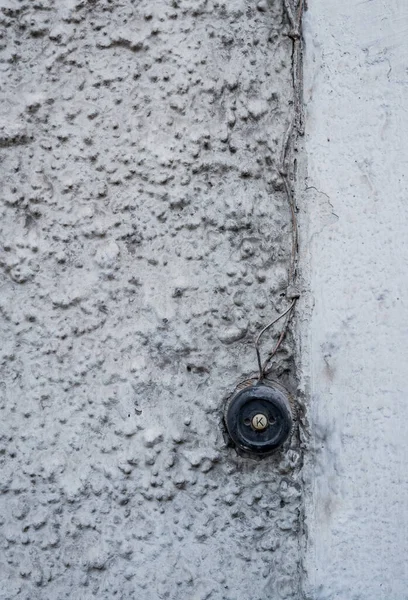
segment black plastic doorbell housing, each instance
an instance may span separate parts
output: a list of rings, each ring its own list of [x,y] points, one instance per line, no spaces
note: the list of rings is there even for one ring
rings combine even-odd
[[[290,403],[288,394],[280,386],[263,379],[259,381],[248,382],[243,386],[239,386],[227,403],[224,415],[226,427],[233,444],[240,450],[248,454],[266,456],[273,452],[283,445],[291,432],[293,423]]]

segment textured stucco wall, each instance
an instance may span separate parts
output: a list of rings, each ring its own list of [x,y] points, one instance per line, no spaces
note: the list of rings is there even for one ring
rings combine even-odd
[[[407,153],[408,109],[407,42],[408,6],[405,0],[359,2],[330,0],[313,0],[305,17],[305,76],[307,180],[301,204],[308,214],[303,226],[303,255],[309,249],[310,269],[308,277],[314,302],[312,321],[302,321],[302,359],[311,389],[309,420],[313,434],[306,478],[311,482],[307,498],[306,598],[313,600],[408,600],[408,482],[407,471],[408,445],[407,429],[408,415],[407,352],[408,326],[408,268]]]
[[[220,426],[222,401],[237,382],[254,371],[256,365],[252,342],[255,332],[288,304],[284,296],[290,247],[290,218],[278,170],[282,138],[292,114],[291,43],[281,1],[220,1],[0,0],[1,70],[0,155],[2,176],[0,228],[1,393],[0,408],[0,599],[97,598],[257,600],[299,598],[299,542],[301,506],[300,455],[296,430],[286,450],[261,463],[240,459],[225,443]],[[293,344],[289,336],[276,362],[276,375],[295,391]]]

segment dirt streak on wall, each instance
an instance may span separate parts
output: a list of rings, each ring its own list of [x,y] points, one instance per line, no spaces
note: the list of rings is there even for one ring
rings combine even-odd
[[[299,599],[299,537],[301,501],[300,454],[296,430],[286,451],[260,463],[237,457],[224,441],[221,424],[222,402],[236,383],[255,371],[254,334],[285,307],[291,235],[290,215],[279,169],[282,138],[293,115],[290,27],[281,0],[191,1],[0,0],[1,121],[0,125],[1,195],[0,310],[1,314],[0,455],[0,598],[195,599],[254,600]],[[293,344],[288,336],[275,361],[275,375],[294,391]]]

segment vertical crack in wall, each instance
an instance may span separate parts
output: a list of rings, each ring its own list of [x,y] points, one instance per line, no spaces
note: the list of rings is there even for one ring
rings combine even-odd
[[[302,28],[303,14],[307,7],[307,0],[283,0],[286,14],[290,24],[289,37],[292,41],[292,56],[291,63],[293,94],[293,114],[288,127],[288,131],[282,145],[281,171],[291,212],[292,234],[292,249],[291,262],[289,270],[289,286],[287,292],[287,298],[295,303],[297,307],[306,313],[308,299],[299,301],[304,290],[303,280],[304,274],[299,272],[299,267],[305,268],[304,259],[300,254],[300,249],[304,247],[304,236],[300,236],[298,214],[299,209],[296,202],[298,189],[301,189],[305,174],[305,167],[303,160],[299,162],[298,157],[303,155],[304,117],[303,90],[303,35]],[[305,384],[302,373],[298,372],[297,385],[297,410],[298,426],[296,433],[301,454],[300,470],[302,474],[302,501],[299,506],[298,518],[299,530],[298,562],[299,586],[297,593],[299,599],[304,597],[304,554],[306,546],[307,534],[305,518],[303,473],[304,467],[304,453],[307,446],[307,433],[308,429],[305,400]],[[296,368],[300,370],[302,348],[297,330],[294,336],[297,353]]]
[[[0,69],[7,86],[1,89],[0,157],[2,170],[0,307],[2,331],[0,405],[0,524],[2,591],[4,598],[180,598],[237,600],[296,599],[300,596],[300,537],[302,533],[302,456],[299,422],[287,449],[262,462],[239,458],[225,443],[220,425],[223,400],[236,383],[256,371],[253,337],[270,318],[286,309],[292,232],[286,185],[293,189],[295,172],[295,138],[301,126],[294,65],[301,65],[299,40],[280,0],[216,2],[181,0],[146,2],[8,0],[0,4]],[[273,361],[274,376],[296,393],[296,381],[293,333],[289,331]],[[290,134],[282,170],[282,143],[294,114],[297,120]]]

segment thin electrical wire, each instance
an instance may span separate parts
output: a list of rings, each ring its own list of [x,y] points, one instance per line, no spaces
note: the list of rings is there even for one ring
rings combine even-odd
[[[259,370],[259,379],[262,379],[264,374],[264,367],[262,366],[262,362],[260,353],[259,344],[261,338],[264,333],[277,322],[281,319],[294,308],[297,299],[294,299],[289,307],[282,313],[272,321],[265,326],[259,333],[255,341],[255,347],[257,355],[258,364]],[[274,349],[268,358],[264,366],[265,366],[276,352],[283,338],[281,333],[280,338]]]
[[[267,367],[271,360],[278,350],[286,334],[293,311],[300,295],[294,291],[297,272],[298,252],[298,227],[295,198],[289,176],[288,156],[292,154],[295,128],[299,136],[304,134],[302,73],[302,44],[301,29],[304,6],[304,0],[299,0],[295,9],[296,15],[295,19],[290,0],[283,0],[284,7],[292,30],[288,34],[292,41],[293,46],[292,53],[292,70],[294,101],[294,116],[287,128],[283,141],[280,159],[279,172],[283,180],[286,194],[291,214],[291,238],[291,255],[288,278],[288,291],[291,287],[292,301],[290,306],[263,328],[256,337],[255,344],[260,380],[272,371],[273,366]],[[281,319],[287,315],[277,342],[263,365],[259,345],[263,334]],[[293,173],[294,165],[291,171]]]

